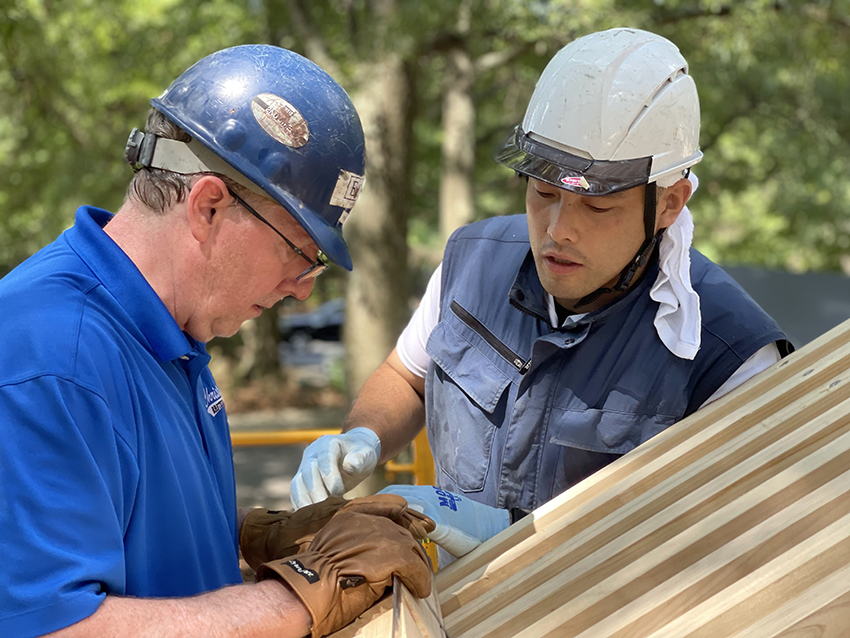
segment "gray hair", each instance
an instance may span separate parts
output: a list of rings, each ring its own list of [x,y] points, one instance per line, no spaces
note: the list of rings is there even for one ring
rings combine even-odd
[[[164,215],[173,205],[183,202],[191,189],[192,179],[196,174],[183,174],[158,168],[144,167],[135,174],[128,188],[124,202],[138,202],[157,214]],[[151,108],[146,121],[145,131],[162,138],[185,142],[190,142],[192,137],[158,110]],[[234,180],[217,173],[203,173],[218,176],[227,187],[239,193],[244,191]]]

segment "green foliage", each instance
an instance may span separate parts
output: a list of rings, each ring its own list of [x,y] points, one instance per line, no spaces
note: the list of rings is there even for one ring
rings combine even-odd
[[[770,2],[754,0],[729,4],[701,2],[676,2],[667,21],[662,12],[655,15],[664,26],[658,31],[676,41],[689,60],[700,91],[703,116],[702,145],[706,158],[696,171],[702,179],[702,187],[694,199],[697,246],[716,259],[727,262],[752,263],[795,270],[839,269],[850,244],[850,181],[850,106],[846,99],[850,86],[845,68],[850,57],[850,2]]]
[[[160,93],[182,70],[215,49],[253,39],[256,25],[236,3],[219,0],[141,0],[131,3],[114,0],[68,0],[59,4],[45,0],[10,0],[0,8],[0,168],[0,273],[6,271],[72,224],[75,207],[87,203],[115,210],[120,204],[131,173],[123,162],[123,144],[133,126],[143,127],[150,99]]]
[[[500,121],[519,122],[538,73],[555,50],[574,37],[611,26],[631,26],[656,32],[676,42],[688,60],[699,88],[702,108],[701,144],[706,158],[695,168],[702,185],[690,205],[695,217],[695,245],[714,259],[728,263],[745,263],[797,270],[848,268],[850,241],[850,87],[850,1],[799,2],[768,0],[673,0],[602,2],[549,1],[523,3],[528,13],[513,17],[538,37],[537,50],[543,59],[527,56],[510,68],[500,68],[482,79],[477,90],[488,92],[479,107],[478,210],[481,216],[522,211],[522,184],[491,164],[492,152],[500,140],[493,135]],[[540,20],[532,27],[534,15]]]
[[[625,8],[617,8],[614,0],[475,0],[468,2],[472,16],[468,34],[460,34],[452,30],[458,3],[443,17],[442,28],[447,36],[463,37],[463,43],[473,62],[481,68],[476,77],[473,93],[476,109],[475,209],[477,219],[524,212],[525,182],[516,178],[512,172],[496,164],[493,157],[511,131],[521,120],[537,79],[548,61],[556,52],[574,38],[601,29],[638,23],[643,12]],[[420,94],[422,101],[416,126],[416,164],[411,228],[413,245],[423,245],[431,254],[440,254],[442,249],[437,228],[437,198],[442,132],[440,117],[440,100],[446,59],[437,51],[420,60]],[[501,53],[506,55],[506,62],[487,67],[487,57]]]
[[[690,63],[701,94],[705,159],[696,169],[702,184],[692,203],[698,247],[717,260],[802,269],[839,269],[850,248],[850,4],[845,0],[467,0],[396,1],[380,0],[257,0],[247,3],[234,0],[64,0],[5,0],[0,11],[0,275],[72,224],[74,208],[84,203],[117,209],[131,174],[122,161],[123,144],[131,128],[143,125],[149,101],[183,70],[211,50],[246,42],[270,42],[308,53],[311,38],[321,41],[340,81],[352,91],[360,89],[360,66],[391,51],[399,53],[412,70],[416,82],[410,239],[413,249],[439,251],[436,214],[441,140],[440,104],[446,47],[460,40],[476,62],[497,51],[510,56],[509,62],[482,69],[472,88],[477,108],[475,194],[479,217],[523,211],[523,183],[491,160],[494,152],[522,115],[540,71],[554,52],[576,36],[614,26],[633,26],[656,31],[676,42]],[[459,18],[463,6],[471,12],[466,29]],[[316,30],[304,30],[303,18]]]

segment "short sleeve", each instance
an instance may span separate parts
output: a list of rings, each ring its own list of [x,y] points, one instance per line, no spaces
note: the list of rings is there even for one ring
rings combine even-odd
[[[718,399],[724,396],[748,380],[782,359],[776,342],[771,342],[759,350],[743,363],[700,407],[701,408]]]
[[[426,350],[426,345],[431,333],[439,320],[440,308],[442,263],[440,264],[432,275],[419,306],[414,313],[410,321],[398,339],[396,349],[401,361],[410,372],[422,378],[426,376],[430,358]]]
[[[105,403],[95,392],[56,376],[41,376],[18,383],[8,383],[0,387],[0,555],[4,563],[0,575],[0,636],[38,636],[70,625],[94,613],[107,593],[122,593],[125,581],[123,537],[139,472],[129,445],[115,434]]]

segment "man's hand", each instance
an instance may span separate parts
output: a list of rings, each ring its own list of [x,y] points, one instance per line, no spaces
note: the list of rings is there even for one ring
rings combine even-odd
[[[303,602],[313,618],[312,637],[318,638],[345,626],[381,597],[395,574],[413,594],[421,598],[430,595],[432,574],[429,562],[419,543],[403,528],[388,518],[354,511],[340,510],[315,537],[307,549],[290,558],[261,564],[257,572],[257,580],[274,578],[284,581]]]
[[[510,515],[508,510],[491,507],[433,486],[392,485],[383,490],[378,494],[396,494],[407,500],[409,508],[421,512],[436,523],[436,528],[428,537],[454,556],[459,557],[471,551],[480,544],[510,526]]]
[[[290,512],[284,512],[261,509],[252,510],[245,518],[240,531],[240,548],[247,563],[255,569],[262,563],[287,557],[305,550],[318,532],[340,511],[351,511],[385,517],[406,529],[417,539],[424,539],[434,528],[434,523],[418,511],[409,509],[403,498],[392,494],[386,494],[348,500],[336,497]]]
[[[307,447],[298,470],[291,483],[291,501],[294,509],[325,500],[330,496],[340,496],[357,485],[372,473],[380,455],[381,443],[377,435],[371,429],[359,427],[338,435],[326,435],[319,438]]]

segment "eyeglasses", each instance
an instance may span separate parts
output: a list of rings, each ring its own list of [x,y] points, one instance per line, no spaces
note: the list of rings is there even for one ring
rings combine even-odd
[[[267,220],[232,190],[228,187],[228,191],[233,198],[250,213],[270,228],[283,239],[286,244],[301,257],[311,265],[295,278],[297,283],[306,279],[312,279],[323,273],[327,269],[329,265],[327,257],[320,250],[315,261],[310,258]]]

